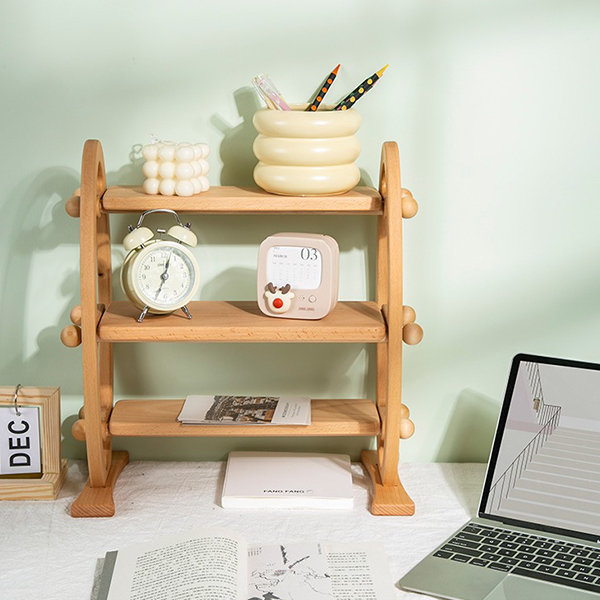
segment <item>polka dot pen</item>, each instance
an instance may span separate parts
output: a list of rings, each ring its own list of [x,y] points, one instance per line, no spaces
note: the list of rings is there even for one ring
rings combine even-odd
[[[330,73],[320,89],[319,90],[311,104],[307,107],[306,111],[316,111],[337,75],[340,65],[338,64],[334,70]]]
[[[368,92],[381,77],[388,65],[387,65],[364,81],[356,88],[335,106],[334,110],[347,110],[367,92]]]

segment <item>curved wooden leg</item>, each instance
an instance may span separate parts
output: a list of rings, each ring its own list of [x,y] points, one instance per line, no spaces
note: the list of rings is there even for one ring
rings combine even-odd
[[[112,517],[115,512],[115,506],[113,496],[114,489],[118,476],[129,461],[129,454],[125,451],[113,451],[111,459],[110,466],[104,487],[92,487],[89,479],[86,483],[84,489],[71,506],[71,517]]]
[[[380,475],[380,466],[378,460],[378,453],[374,450],[363,450],[361,454],[361,459],[371,479],[373,487],[373,495],[370,509],[372,514],[376,515],[397,516],[409,516],[414,514],[415,510],[415,505],[411,498],[408,496],[397,475],[393,481],[382,483]]]

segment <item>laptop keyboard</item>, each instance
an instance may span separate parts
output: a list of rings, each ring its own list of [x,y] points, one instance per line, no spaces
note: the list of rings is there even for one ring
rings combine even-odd
[[[568,542],[564,542],[545,537],[485,526],[475,523],[469,523],[432,556],[505,572],[585,590],[600,592],[600,549]]]

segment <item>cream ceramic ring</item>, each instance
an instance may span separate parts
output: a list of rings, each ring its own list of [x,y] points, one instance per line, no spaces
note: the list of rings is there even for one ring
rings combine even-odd
[[[254,141],[253,150],[256,157],[262,162],[275,165],[306,166],[322,166],[346,164],[354,162],[360,153],[360,144],[356,136],[351,136],[328,138],[300,138],[294,139],[278,137],[269,137],[260,134]]]
[[[296,110],[282,111],[266,109],[259,110],[254,114],[253,121],[255,127],[260,134],[271,137],[300,138],[326,138],[351,136],[357,132],[361,123],[361,115],[352,109],[344,111],[328,110],[319,110],[315,112],[307,112],[301,108],[294,107]]]
[[[330,194],[341,194],[356,186],[360,178],[360,172],[357,166],[353,163],[325,166],[290,166],[266,164],[259,161],[254,171],[254,179],[259,186],[269,192],[285,195],[300,195],[304,196]]]

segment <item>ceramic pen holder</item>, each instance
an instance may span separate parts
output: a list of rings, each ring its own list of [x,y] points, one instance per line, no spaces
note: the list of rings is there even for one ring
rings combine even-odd
[[[291,111],[264,109],[255,112],[253,123],[259,134],[254,142],[253,151],[259,161],[254,170],[254,179],[257,185],[269,192],[277,194],[307,196],[341,194],[356,186],[360,178],[360,171],[354,162],[360,153],[360,144],[354,134],[358,131],[361,121],[360,115],[353,109],[338,111],[325,107],[313,112],[305,111],[306,106],[293,106]]]

